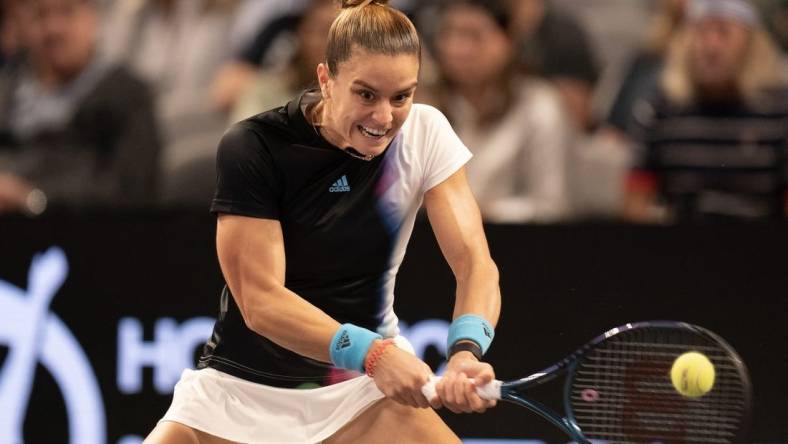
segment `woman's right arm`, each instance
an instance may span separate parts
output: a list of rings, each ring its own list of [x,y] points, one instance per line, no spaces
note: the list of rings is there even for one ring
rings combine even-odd
[[[248,328],[281,346],[301,355],[323,362],[331,362],[329,350],[330,342],[341,325],[325,313],[284,286],[285,272],[285,255],[281,224],[276,220],[221,214],[218,219],[217,232],[217,251],[222,271]],[[429,407],[428,403],[421,393],[421,388],[432,373],[428,366],[412,354],[391,346],[379,362],[375,375],[375,382],[383,393],[397,402],[415,407]]]
[[[278,220],[222,214],[218,216],[217,233],[217,252],[223,274],[248,328],[281,346],[301,355],[323,362],[330,362],[329,345],[340,324],[316,307],[285,287],[285,256],[282,229]]]

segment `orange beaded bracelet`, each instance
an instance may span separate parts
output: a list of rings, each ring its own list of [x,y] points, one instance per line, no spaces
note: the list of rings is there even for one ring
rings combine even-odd
[[[375,367],[378,361],[384,354],[388,346],[394,344],[394,339],[388,338],[379,342],[373,346],[372,350],[369,351],[367,356],[365,360],[364,367],[367,375],[371,377],[375,377],[374,376]]]

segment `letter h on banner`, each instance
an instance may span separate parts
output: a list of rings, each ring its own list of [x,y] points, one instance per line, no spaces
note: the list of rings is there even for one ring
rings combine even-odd
[[[142,391],[142,368],[152,366],[154,389],[161,394],[171,393],[183,369],[194,367],[193,356],[195,347],[205,342],[211,333],[215,320],[207,317],[193,318],[180,325],[172,318],[162,318],[156,321],[154,328],[154,340],[147,342],[143,340],[143,327],[141,321],[128,317],[120,320],[118,328],[118,367],[117,382],[119,390],[126,394],[138,393]]]

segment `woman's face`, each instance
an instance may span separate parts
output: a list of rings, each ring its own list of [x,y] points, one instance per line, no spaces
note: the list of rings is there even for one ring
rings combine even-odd
[[[472,6],[462,5],[451,8],[444,13],[437,38],[437,58],[447,79],[460,86],[473,87],[497,80],[510,62],[513,52],[511,41],[505,32],[488,13],[483,10]]]
[[[407,118],[410,111],[419,73],[419,59],[417,55],[405,54],[392,56],[388,55],[372,54],[362,49],[354,48],[351,57],[340,64],[335,75],[331,76],[326,65],[321,63],[318,67],[318,75],[325,104],[322,120],[324,135],[332,143],[342,148],[352,147],[362,154],[375,156],[381,154],[395,136]]]

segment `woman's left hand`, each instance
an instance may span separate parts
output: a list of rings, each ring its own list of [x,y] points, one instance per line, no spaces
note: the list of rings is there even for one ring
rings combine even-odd
[[[442,404],[454,413],[481,413],[496,405],[496,400],[487,400],[480,397],[476,392],[476,386],[481,386],[493,381],[496,377],[493,368],[490,364],[478,361],[472,353],[466,351],[462,351],[453,355],[449,361],[445,373],[437,384],[436,389]]]

